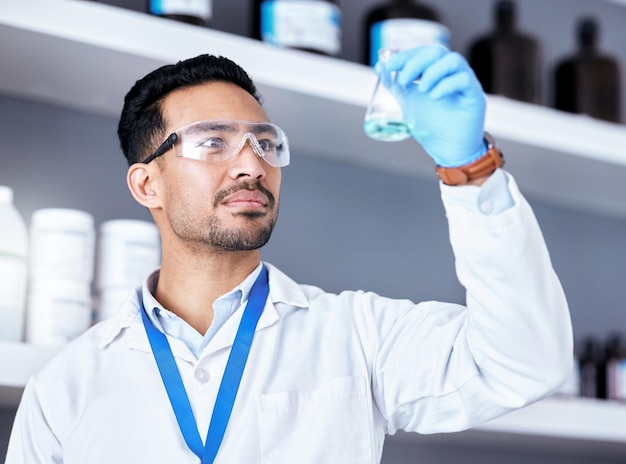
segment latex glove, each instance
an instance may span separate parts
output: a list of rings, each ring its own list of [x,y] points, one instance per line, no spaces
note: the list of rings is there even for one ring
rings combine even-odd
[[[376,70],[382,82],[398,101],[403,111],[405,121],[411,124],[413,137],[440,166],[449,167],[461,166],[472,162],[484,155],[488,151],[484,139],[484,122],[486,106],[486,98],[479,82],[470,66],[462,56],[439,45],[419,47],[397,53],[384,62],[379,61]]]

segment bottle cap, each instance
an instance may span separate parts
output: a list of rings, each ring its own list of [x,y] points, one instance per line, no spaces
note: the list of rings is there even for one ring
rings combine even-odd
[[[124,219],[115,219],[103,222],[100,227],[100,231],[102,235],[111,234],[119,234],[123,236],[130,236],[134,238],[142,238],[147,241],[154,241],[158,243],[159,237],[158,229],[156,227],[154,223],[142,220]]]
[[[595,19],[591,17],[584,17],[579,21],[578,26],[578,37],[580,45],[587,46],[594,45],[597,40],[598,31],[598,27],[597,23]]]
[[[36,227],[40,225],[56,229],[63,229],[67,227],[74,227],[82,229],[91,229],[95,226],[93,218],[89,213],[78,210],[62,208],[46,208],[34,211],[32,218],[32,226]]]
[[[510,0],[501,0],[496,3],[495,8],[495,14],[497,22],[503,25],[511,26],[515,18],[516,12],[516,7],[514,2]]]

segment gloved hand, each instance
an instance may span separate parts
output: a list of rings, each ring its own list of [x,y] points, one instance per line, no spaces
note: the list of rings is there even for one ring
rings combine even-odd
[[[419,47],[399,52],[384,62],[379,61],[376,67],[376,71],[383,84],[397,99],[403,111],[404,118],[412,127],[412,135],[439,166],[452,167],[465,165],[474,161],[487,152],[487,147],[484,141],[484,123],[486,104],[486,98],[479,82],[470,66],[460,54],[450,51],[439,45]]]

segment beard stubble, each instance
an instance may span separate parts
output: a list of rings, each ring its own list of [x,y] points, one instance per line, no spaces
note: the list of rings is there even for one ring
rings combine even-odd
[[[243,227],[228,227],[214,214],[202,223],[195,218],[190,208],[179,208],[179,211],[186,211],[186,213],[178,216],[169,218],[172,229],[177,236],[191,247],[196,248],[209,246],[222,251],[245,251],[254,250],[262,247],[269,241],[277,220],[278,207],[275,196],[257,181],[241,183],[226,189],[219,191],[215,194],[213,204],[214,208],[218,207],[222,200],[229,195],[241,190],[258,190],[265,194],[268,200],[268,212],[262,212],[254,211],[235,213],[234,216],[246,218],[247,225]],[[263,218],[269,216],[269,221],[263,225],[256,224]],[[176,201],[177,205],[181,205],[181,201]],[[190,203],[182,201],[182,205]]]

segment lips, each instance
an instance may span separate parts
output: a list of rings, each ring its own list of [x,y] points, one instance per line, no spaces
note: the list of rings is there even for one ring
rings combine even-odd
[[[239,184],[233,185],[217,192],[214,199],[214,208],[220,205],[236,207],[236,206],[258,208],[273,208],[275,203],[275,199],[272,193],[258,181],[256,182],[246,182]]]
[[[264,207],[268,205],[268,200],[267,196],[263,193],[257,190],[250,191],[248,190],[241,190],[224,198],[222,202],[224,205],[231,206],[260,206]]]

